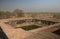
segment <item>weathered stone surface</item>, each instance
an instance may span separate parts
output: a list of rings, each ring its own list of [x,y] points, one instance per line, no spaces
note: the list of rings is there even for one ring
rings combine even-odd
[[[31,38],[34,39],[39,39],[41,38],[39,37],[43,38],[41,35],[37,35],[37,33],[35,36],[34,32],[33,35],[32,32],[22,30],[21,28],[16,29],[9,25],[4,23],[5,22],[12,20],[17,20],[28,19],[26,18],[13,18],[9,19],[4,19],[0,20],[0,26],[3,30],[9,39],[26,39],[24,38],[31,39]],[[46,27],[42,29],[41,29],[37,31],[41,31],[41,32],[46,30],[46,31],[50,32],[52,29],[54,30],[58,28],[60,28],[60,22],[59,24],[48,26],[50,27]],[[27,38],[29,36],[30,36],[32,35],[32,37],[30,38],[31,37]],[[56,21],[54,20],[52,20],[52,21]],[[27,18],[30,19],[32,18]],[[46,34],[48,33],[43,33]],[[44,20],[46,20],[45,18]],[[38,36],[40,36],[38,37],[36,36]],[[41,19],[41,18],[40,17],[40,19]],[[47,18],[47,20],[48,20],[48,19]],[[54,28],[55,29],[53,29],[53,28]],[[45,36],[45,35],[44,34],[44,36]],[[53,36],[54,36],[54,35],[53,34]],[[37,38],[34,38],[35,37]],[[59,37],[58,36],[58,38],[59,38]],[[47,38],[46,37],[46,39],[47,39]],[[50,21],[51,21],[51,20],[50,20]]]

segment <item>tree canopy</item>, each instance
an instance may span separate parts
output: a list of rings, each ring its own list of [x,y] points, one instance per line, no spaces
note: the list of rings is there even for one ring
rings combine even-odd
[[[7,12],[1,11],[0,12],[0,19],[5,18],[10,18],[14,16],[15,17],[23,17],[24,15],[23,10],[15,9],[17,10],[12,11],[14,12],[5,11]]]

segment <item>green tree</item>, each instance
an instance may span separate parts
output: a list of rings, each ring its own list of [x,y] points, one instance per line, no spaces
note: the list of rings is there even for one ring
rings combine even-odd
[[[23,10],[16,9],[15,11],[14,9],[14,12],[16,17],[23,17],[24,15]]]

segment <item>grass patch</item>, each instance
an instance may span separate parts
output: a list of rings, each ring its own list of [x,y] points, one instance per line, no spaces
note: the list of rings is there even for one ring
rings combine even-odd
[[[17,27],[15,28],[21,28],[27,31],[30,30],[42,27],[42,26],[33,25],[29,25],[29,26]]]

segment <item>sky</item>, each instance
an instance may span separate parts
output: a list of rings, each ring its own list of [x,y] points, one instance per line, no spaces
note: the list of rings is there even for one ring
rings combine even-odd
[[[27,12],[60,12],[60,0],[0,0],[0,11],[14,11],[15,9],[19,9],[23,10]]]

